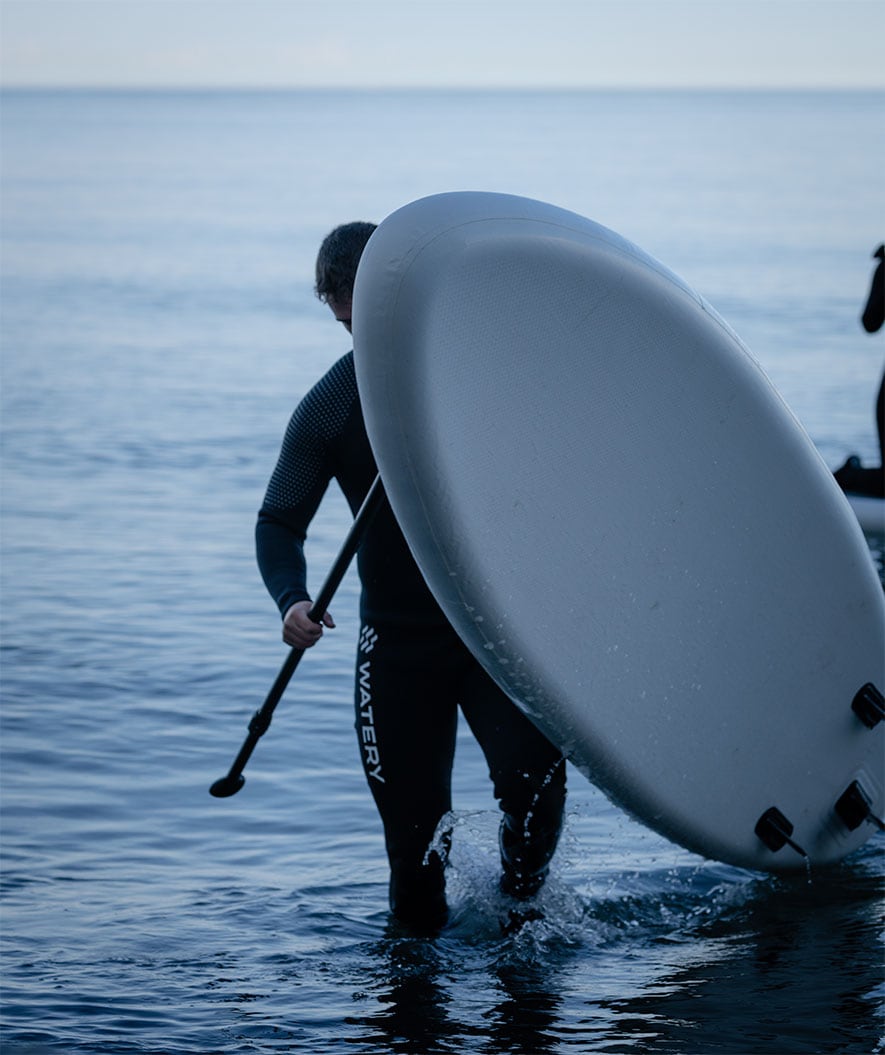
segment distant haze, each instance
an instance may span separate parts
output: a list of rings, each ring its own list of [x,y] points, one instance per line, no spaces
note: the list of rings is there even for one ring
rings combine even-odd
[[[824,87],[884,87],[885,4],[879,0],[447,0],[312,0],[0,0],[0,77],[6,86],[225,87]]]

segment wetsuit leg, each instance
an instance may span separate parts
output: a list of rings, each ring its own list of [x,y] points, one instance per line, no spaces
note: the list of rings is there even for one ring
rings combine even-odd
[[[457,704],[451,686],[452,671],[448,668],[437,629],[363,624],[359,640],[356,676],[356,729],[364,770],[383,824],[390,869],[390,907],[394,917],[415,929],[434,931],[444,924],[447,917],[444,870],[447,847],[428,853],[439,821],[451,808],[451,779],[457,723]]]
[[[520,900],[534,896],[544,883],[561,832],[566,794],[566,770],[564,757],[492,681],[479,665],[472,661],[473,668],[465,683],[461,704],[467,720],[486,757],[496,796],[503,812],[500,830],[500,849],[503,872],[501,886],[503,892]]]

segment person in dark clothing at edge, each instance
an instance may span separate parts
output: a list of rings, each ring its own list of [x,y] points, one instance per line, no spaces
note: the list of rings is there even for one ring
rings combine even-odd
[[[357,555],[361,590],[355,689],[356,732],[364,771],[382,821],[390,871],[389,900],[392,917],[412,930],[433,933],[448,919],[444,872],[451,836],[433,839],[441,818],[451,810],[451,781],[459,704],[485,756],[502,814],[499,839],[502,866],[501,891],[519,903],[534,897],[543,884],[559,838],[565,803],[565,759],[493,682],[456,635],[427,588],[386,500],[368,528]],[[335,478],[355,514],[378,472],[363,423],[351,351],[336,362],[300,402],[291,419],[256,524],[256,551],[261,575],[283,618],[283,638],[287,644],[308,649],[321,639],[324,626],[310,621],[303,543],[310,523],[331,480]],[[358,261],[375,225],[351,222],[335,229],[323,241],[316,262],[316,295],[329,306],[336,319],[351,333],[351,302]],[[322,621],[327,629],[335,626],[328,613]],[[525,918],[514,903],[512,918]]]
[[[880,455],[879,466],[875,468],[863,467],[857,455],[851,455],[842,467],[835,471],[835,477],[842,490],[885,498],[885,373],[883,373],[876,402],[876,418]],[[874,333],[880,330],[885,320],[885,244],[881,244],[873,254],[873,258],[878,260],[871,282],[869,293],[860,321],[867,333]]]

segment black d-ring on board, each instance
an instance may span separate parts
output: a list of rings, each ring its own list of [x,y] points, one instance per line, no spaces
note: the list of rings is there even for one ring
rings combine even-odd
[[[839,798],[835,804],[835,811],[849,831],[854,831],[865,821],[869,821],[881,830],[885,830],[885,823],[872,812],[872,801],[858,780],[854,780]]]
[[[885,718],[885,698],[882,693],[872,682],[868,682],[857,692],[852,701],[851,707],[853,711],[865,726],[870,729],[875,728],[877,724]]]
[[[790,838],[795,827],[782,812],[775,807],[771,807],[761,815],[754,829],[756,834],[769,850],[777,853],[784,845],[788,845],[807,860],[808,856],[804,849]]]

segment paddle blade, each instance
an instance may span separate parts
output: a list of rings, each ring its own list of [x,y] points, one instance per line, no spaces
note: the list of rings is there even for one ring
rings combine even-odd
[[[211,795],[215,797],[229,797],[237,793],[243,786],[245,782],[245,777],[241,775],[234,777],[227,775],[213,783],[209,790]]]

